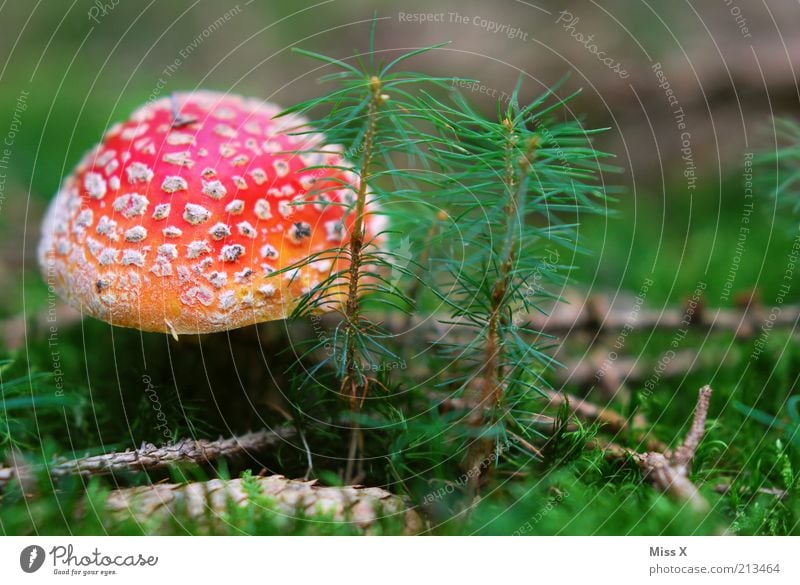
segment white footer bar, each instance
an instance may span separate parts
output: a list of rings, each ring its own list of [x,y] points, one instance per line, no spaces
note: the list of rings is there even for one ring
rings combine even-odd
[[[372,582],[383,585],[444,582],[461,584],[566,582],[608,583],[771,583],[800,583],[800,537],[775,538],[725,537],[447,537],[28,537],[0,537],[0,583],[98,582],[120,584],[164,583],[180,579],[184,583],[226,583],[233,579],[247,579],[239,582],[277,583],[282,582],[341,584]]]

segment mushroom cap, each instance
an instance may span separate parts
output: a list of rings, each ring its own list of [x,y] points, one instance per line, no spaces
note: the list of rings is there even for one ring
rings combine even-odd
[[[205,91],[176,95],[141,106],[126,122],[113,126],[65,180],[45,215],[38,257],[47,282],[76,309],[114,325],[167,333],[209,333],[287,317],[304,293],[347,264],[346,255],[307,263],[300,269],[274,274],[279,270],[346,243],[353,219],[349,209],[355,198],[356,174],[333,168],[346,165],[339,146],[325,146],[323,136],[308,132],[305,119],[292,115],[274,119],[281,108],[263,101],[213,92]],[[368,238],[378,234],[380,217],[368,212],[365,224]],[[316,148],[325,152],[297,153]]]

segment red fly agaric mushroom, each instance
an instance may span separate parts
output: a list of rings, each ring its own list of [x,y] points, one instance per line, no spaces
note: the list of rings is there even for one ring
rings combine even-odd
[[[280,108],[257,100],[206,91],[178,95],[140,107],[129,120],[113,127],[64,182],[46,214],[39,251],[40,264],[57,291],[76,309],[112,324],[165,333],[209,333],[287,317],[302,295],[329,275],[331,270],[341,270],[346,260],[308,262],[296,270],[274,273],[324,250],[344,245],[354,218],[347,210],[354,198],[355,174],[333,169],[344,164],[339,147],[325,146],[321,134],[301,133],[305,121],[297,116],[274,117]],[[378,231],[378,216],[366,215],[367,237]],[[311,170],[307,167],[321,165],[331,168]],[[311,148],[325,152],[305,154]]]

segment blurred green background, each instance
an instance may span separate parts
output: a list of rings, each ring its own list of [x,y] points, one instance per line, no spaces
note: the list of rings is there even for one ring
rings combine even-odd
[[[565,115],[584,116],[588,126],[611,128],[600,145],[615,154],[628,190],[617,206],[622,215],[585,226],[595,255],[580,275],[588,287],[637,289],[654,264],[660,268],[657,296],[678,298],[692,290],[699,279],[708,280],[712,299],[729,302],[717,289],[732,263],[744,203],[744,153],[771,146],[775,139],[770,117],[797,114],[798,105],[794,63],[800,51],[800,13],[792,0],[761,6],[709,1],[677,5],[632,0],[595,2],[451,2],[333,0],[320,2],[212,1],[9,1],[0,8],[6,32],[0,38],[0,135],[13,130],[0,209],[0,316],[22,311],[22,270],[33,308],[40,296],[34,261],[39,221],[46,203],[83,152],[94,144],[109,125],[152,96],[201,87],[258,96],[286,105],[318,94],[316,64],[291,52],[293,45],[345,58],[367,48],[369,19],[378,14],[378,49],[389,55],[401,49],[451,40],[450,45],[409,65],[435,74],[476,78],[488,89],[472,93],[475,100],[491,108],[491,93],[509,92],[520,74],[526,79],[523,92],[529,98],[566,77],[561,92],[584,89]],[[788,243],[765,189],[755,192],[756,220],[745,247],[734,288],[761,287],[767,299],[775,296],[775,277],[760,269],[767,248],[779,255]],[[688,132],[696,187],[687,189],[681,132]],[[678,104],[671,104],[653,65],[660,63]],[[625,68],[624,79],[598,58],[597,52]],[[686,129],[678,130],[674,110],[682,107]],[[762,168],[754,179],[769,182]]]
[[[370,22],[378,14],[377,49],[388,57],[412,48],[451,40],[447,46],[409,62],[408,67],[436,75],[479,79],[473,99],[486,110],[522,76],[524,97],[531,98],[560,81],[559,96],[583,89],[562,115],[580,117],[588,127],[609,127],[598,143],[624,171],[614,179],[626,187],[609,217],[590,217],[580,228],[588,254],[575,272],[576,287],[585,292],[631,297],[648,278],[654,281],[646,302],[655,309],[680,305],[703,282],[706,286],[705,304],[716,308],[755,299],[767,307],[800,299],[800,270],[793,273],[788,290],[781,290],[789,252],[800,231],[798,218],[778,209],[774,196],[775,168],[748,162],[780,142],[773,119],[800,115],[797,73],[800,57],[800,10],[795,0],[778,0],[763,4],[709,0],[681,3],[638,0],[578,1],[379,1],[115,0],[6,0],[0,4],[0,141],[0,270],[0,352],[21,356],[16,373],[53,371],[42,332],[21,327],[17,315],[30,322],[48,306],[35,255],[41,216],[60,182],[109,126],[152,97],[201,87],[256,96],[287,106],[320,94],[318,64],[290,51],[296,46],[342,58],[367,50]],[[179,351],[161,336],[144,336],[88,321],[61,331],[61,346],[73,399],[84,404],[72,420],[50,420],[28,444],[34,448],[46,433],[61,437],[60,448],[83,432],[77,446],[126,446],[148,438],[153,410],[139,401],[144,357],[151,375],[166,387],[161,396],[176,434],[200,436],[246,430],[264,422],[250,400],[264,378],[262,354],[230,356],[225,349],[205,353],[189,339]],[[712,355],[702,370],[669,382],[642,409],[664,441],[682,436],[699,385],[715,384],[714,431],[699,456],[698,476],[704,482],[732,476],[754,494],[761,485],[781,485],[781,470],[799,462],[796,448],[788,458],[780,425],[770,429],[735,408],[737,401],[780,416],[800,374],[793,331],[772,335],[764,359],[752,362],[749,344],[726,335],[711,341],[699,333],[684,345]],[[717,517],[689,518],[689,512],[652,495],[637,496],[653,513],[644,520],[627,499],[641,486],[638,475],[610,470],[591,457],[533,483],[514,484],[487,505],[470,531],[509,533],[539,510],[552,485],[566,486],[572,497],[535,530],[570,533],[719,533]],[[743,504],[733,495],[718,507],[732,531],[740,533],[789,533],[798,529],[800,496],[784,504],[764,495]],[[668,348],[672,334],[644,334],[630,340],[627,351],[654,360]],[[264,344],[263,331],[232,333],[238,347]],[[21,505],[5,530],[23,533],[31,520]],[[586,505],[596,497],[599,484],[615,518],[606,522],[610,508]],[[192,405],[212,405],[217,415],[192,418]],[[234,367],[237,383],[227,385],[217,373]],[[303,459],[291,452],[286,469],[302,470]],[[111,381],[106,397],[92,393]]]

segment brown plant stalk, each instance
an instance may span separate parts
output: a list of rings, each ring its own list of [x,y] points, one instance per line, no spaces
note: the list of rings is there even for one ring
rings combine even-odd
[[[668,494],[678,501],[684,502],[697,512],[706,512],[709,508],[708,503],[688,477],[692,461],[705,432],[705,427],[712,390],[709,385],[700,389],[691,426],[682,444],[672,454],[668,450],[663,452],[651,451],[643,454],[617,445],[609,445],[606,449],[607,456],[611,458],[630,457],[641,469],[645,478],[649,479],[657,489]]]
[[[385,97],[381,92],[382,87],[381,80],[376,76],[372,76],[369,81],[370,100],[368,106],[367,121],[359,180],[354,213],[354,223],[349,245],[349,267],[348,290],[344,311],[347,331],[347,340],[345,350],[346,373],[341,382],[341,393],[350,395],[352,411],[358,412],[366,395],[370,380],[363,375],[354,334],[361,329],[360,281],[365,241],[365,212],[370,168],[374,154],[374,142],[377,130],[378,109],[385,101]],[[354,478],[354,471],[362,437],[358,421],[354,421],[345,472],[345,482],[350,483]]]
[[[247,433],[243,435],[214,441],[203,439],[184,439],[172,444],[159,447],[145,443],[138,449],[115,452],[75,459],[42,467],[35,467],[19,464],[14,467],[0,468],[0,491],[17,481],[26,492],[34,485],[36,471],[45,471],[54,479],[74,475],[86,477],[124,472],[153,472],[163,470],[179,464],[207,464],[216,460],[227,459],[252,453],[259,453],[276,446],[293,435],[295,430],[288,428],[265,430]]]
[[[484,426],[493,421],[486,416],[492,417],[502,398],[506,372],[502,365],[503,345],[505,341],[502,329],[507,293],[511,285],[515,254],[516,238],[514,229],[524,194],[525,178],[530,167],[532,157],[537,145],[535,140],[530,141],[523,156],[518,161],[521,180],[518,181],[514,167],[514,155],[518,152],[517,137],[513,124],[508,118],[503,123],[508,133],[506,145],[504,186],[508,193],[508,199],[505,206],[506,231],[500,260],[499,273],[491,291],[489,319],[488,318],[482,377],[479,381],[479,398],[473,410],[470,422],[476,428]],[[480,436],[470,444],[466,459],[467,469],[483,471],[491,467],[485,464],[490,457],[495,445],[494,439]],[[475,491],[480,481],[482,473],[478,472],[470,475],[471,489]]]

